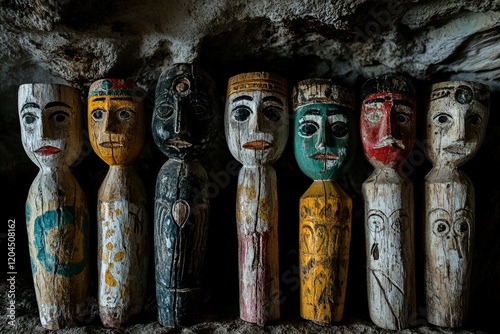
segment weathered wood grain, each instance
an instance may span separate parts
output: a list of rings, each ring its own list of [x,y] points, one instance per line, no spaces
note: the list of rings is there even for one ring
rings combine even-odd
[[[229,79],[224,123],[227,142],[231,154],[243,165],[239,173],[236,200],[236,218],[237,222],[240,290],[240,319],[263,326],[267,323],[278,320],[280,316],[279,296],[278,229],[278,200],[276,186],[277,181],[275,171],[270,165],[280,157],[286,145],[288,137],[288,117],[287,84],[285,79],[277,74],[266,72],[252,72],[235,75]]]
[[[301,81],[292,90],[292,100],[294,112],[294,151],[296,160],[302,172],[314,180],[312,184],[299,200],[299,254],[300,276],[300,313],[303,318],[322,324],[328,324],[341,321],[343,317],[347,282],[351,234],[352,200],[335,181],[348,170],[355,152],[355,123],[353,110],[354,100],[352,93],[346,88],[336,85],[329,79],[312,78]]]
[[[479,149],[485,135],[489,113],[489,90],[487,86],[478,83],[465,81],[448,81],[431,85],[426,107],[426,130],[425,153],[433,166],[425,178],[424,190],[425,202],[424,230],[425,254],[425,293],[427,313],[427,320],[432,324],[444,327],[458,327],[463,325],[467,318],[469,301],[475,233],[475,201],[474,186],[469,177],[458,168],[472,158]]]
[[[98,279],[98,303],[101,322],[108,327],[120,327],[143,310],[147,289],[147,279],[149,256],[149,241],[146,193],[144,186],[133,165],[143,146],[145,134],[145,113],[143,105],[144,92],[133,82],[129,80],[108,78],[95,81],[89,88],[88,99],[88,123],[90,141],[94,152],[110,166],[107,174],[98,191],[97,215]]]
[[[36,83],[20,85],[18,93],[18,104],[23,146],[28,156],[40,169],[29,190],[26,205],[26,219],[32,272],[41,324],[45,329],[57,329],[78,326],[89,314],[87,301],[89,280],[88,259],[88,209],[85,195],[76,179],[69,170],[69,166],[78,158],[81,150],[81,135],[82,109],[79,89],[64,85]]]
[[[414,231],[414,207],[413,186],[410,180],[397,169],[408,157],[412,150],[415,141],[416,125],[416,107],[414,87],[408,78],[397,76],[382,76],[367,80],[362,87],[362,104],[360,120],[361,139],[365,156],[375,169],[362,185],[365,210],[365,233],[368,307],[371,320],[379,327],[392,330],[400,330],[414,326],[416,319],[416,297]]]
[[[173,65],[160,76],[156,89],[155,106],[152,124],[152,134],[156,145],[168,158],[158,173],[155,192],[154,231],[156,294],[158,306],[158,321],[162,326],[177,327],[192,325],[200,320],[203,301],[202,292],[205,253],[209,223],[209,199],[207,189],[208,179],[205,169],[197,159],[206,149],[216,134],[222,116],[222,105],[217,96],[215,85],[211,77],[202,69],[196,65],[179,63]]]

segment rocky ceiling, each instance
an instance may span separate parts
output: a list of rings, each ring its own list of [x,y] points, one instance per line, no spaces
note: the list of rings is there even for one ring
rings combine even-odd
[[[451,1],[447,0],[376,1],[358,0],[333,1],[275,0],[86,0],[0,0],[0,146],[0,168],[4,195],[8,196],[2,215],[23,221],[23,205],[29,185],[36,174],[37,169],[26,156],[21,144],[17,107],[17,89],[20,84],[31,82],[66,83],[81,89],[83,100],[91,81],[106,77],[131,78],[148,91],[149,106],[154,99],[154,89],[160,73],[174,62],[198,62],[213,76],[223,99],[228,77],[241,72],[266,70],[282,73],[291,85],[300,80],[313,77],[331,77],[359,93],[359,87],[366,78],[387,73],[398,73],[412,77],[420,94],[428,83],[458,79],[480,81],[492,89],[491,123],[483,151],[469,169],[473,172],[486,169],[488,177],[495,180],[495,167],[490,164],[499,161],[498,141],[500,134],[498,117],[493,115],[498,109],[498,94],[500,90],[500,0]],[[498,302],[498,283],[492,293],[488,287],[500,279],[497,259],[500,255],[497,223],[500,216],[499,191],[491,188],[491,183],[474,178],[478,192],[478,219],[483,219],[478,231],[478,255],[483,261],[475,275],[479,293],[486,293],[490,301]],[[481,306],[483,298],[475,294],[476,315],[498,315],[496,311]],[[147,180],[153,183],[159,164],[142,168],[151,174]],[[94,182],[103,177],[106,168],[101,164]],[[354,187],[359,188],[363,175],[353,179]],[[303,189],[289,195],[300,195]]]

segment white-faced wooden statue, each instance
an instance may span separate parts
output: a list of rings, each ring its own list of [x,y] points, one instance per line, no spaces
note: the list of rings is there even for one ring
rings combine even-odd
[[[367,80],[362,87],[362,102],[360,120],[360,131],[363,149],[366,157],[375,169],[362,185],[365,209],[365,230],[368,308],[371,319],[379,327],[392,330],[400,330],[412,326],[416,319],[415,267],[414,244],[414,217],[413,186],[410,180],[398,169],[411,153],[415,141],[416,127],[416,101],[415,90],[409,78],[387,75]]]
[[[314,181],[301,197],[299,203],[299,249],[300,293],[300,313],[303,318],[322,324],[328,324],[342,320],[345,302],[351,234],[352,208],[352,200],[335,181],[347,171],[351,164],[355,153],[356,133],[354,110],[354,97],[350,90],[335,84],[329,79],[312,78],[301,81],[293,88],[292,101],[294,113],[294,154],[300,169]]]
[[[53,329],[77,326],[88,314],[87,302],[89,281],[88,262],[88,209],[85,196],[77,181],[68,168],[78,157],[81,151],[82,134],[82,106],[79,90],[70,86],[54,84],[32,83],[20,85],[18,93],[18,105],[23,146],[28,156],[40,169],[30,188],[26,204],[26,217],[32,272],[41,323],[44,328]]]
[[[91,145],[98,156],[110,166],[107,174],[98,191],[97,223],[98,259],[98,302],[101,321],[106,327],[119,327],[124,324],[132,317],[140,313],[144,306],[147,288],[149,238],[145,188],[133,165],[143,146],[146,126],[146,117],[143,105],[144,91],[133,82],[128,80],[110,78],[96,81],[90,86],[88,96],[88,125]]]
[[[287,88],[287,81],[278,74],[266,72],[250,72],[233,76],[229,79],[224,123],[227,142],[231,154],[243,165],[239,173],[236,200],[236,213],[238,240],[240,292],[240,316],[243,320],[260,325],[279,319],[280,315],[279,300],[278,231],[278,202],[276,173],[271,164],[280,157],[286,145],[289,131]]]
[[[457,327],[462,325],[467,318],[475,232],[475,211],[474,186],[466,174],[458,168],[474,156],[482,143],[486,130],[489,113],[489,88],[483,84],[465,81],[451,81],[437,83],[431,86],[426,107],[426,129],[425,154],[434,166],[425,178],[425,222],[424,226],[425,246],[425,294],[428,323],[444,327]]]

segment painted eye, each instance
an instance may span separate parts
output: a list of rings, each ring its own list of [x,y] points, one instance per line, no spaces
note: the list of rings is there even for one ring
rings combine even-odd
[[[263,112],[266,118],[267,118],[273,122],[276,122],[280,120],[281,116],[281,109],[278,108],[273,106],[268,107],[264,108]]]
[[[249,107],[243,106],[239,106],[234,109],[233,110],[233,116],[235,120],[240,122],[245,121],[248,119],[251,113],[251,111]]]
[[[69,115],[67,112],[61,110],[57,110],[53,112],[52,112],[49,117],[49,120],[54,119],[55,119],[56,122],[60,123],[64,122]]]
[[[116,112],[118,113],[118,118],[122,121],[130,119],[132,116],[132,111],[128,109],[120,109]]]
[[[312,122],[308,121],[310,122],[305,122],[300,125],[298,130],[299,134],[305,137],[309,137],[311,136],[318,131],[319,127],[316,123]]]
[[[347,135],[348,131],[348,127],[346,123],[344,122],[339,122],[341,121],[337,122],[334,122],[331,127],[331,131],[334,137],[339,138],[345,137]]]
[[[477,125],[481,124],[482,120],[481,116],[480,116],[477,114],[473,114],[467,119],[470,124],[474,126],[479,126]]]
[[[446,123],[451,123],[452,119],[451,115],[443,113],[437,114],[439,115],[434,116],[433,120],[437,122],[438,124],[443,125],[448,124]]]
[[[456,234],[461,235],[462,235],[466,234],[469,229],[469,225],[467,221],[465,219],[461,218],[462,219],[459,219],[455,222],[453,227]]]
[[[365,117],[369,122],[374,123],[379,123],[382,118],[382,112],[378,111],[374,111],[374,112],[367,114]]]
[[[444,237],[445,236],[449,233],[450,229],[450,225],[449,225],[448,221],[447,221],[443,219],[437,219],[433,224],[433,230],[434,234],[440,237]]]
[[[207,119],[209,115],[208,109],[202,104],[198,103],[195,103],[191,105],[191,107],[192,113],[196,119],[202,120],[203,119]]]
[[[377,214],[372,214],[368,217],[368,221],[367,221],[369,229],[374,232],[379,232],[383,230],[384,228],[384,218]]]
[[[400,124],[405,124],[409,122],[410,120],[410,116],[405,113],[401,112],[399,112],[395,114],[395,121]]]
[[[35,114],[29,113],[27,113],[23,115],[23,120],[25,124],[30,124],[34,123],[37,119],[38,118]]]
[[[166,104],[162,104],[158,106],[157,106],[155,110],[157,116],[162,119],[167,119],[171,117],[174,111],[174,108],[170,105]]]
[[[97,121],[101,121],[103,118],[104,114],[102,109],[96,109],[92,111],[91,116],[93,120]]]

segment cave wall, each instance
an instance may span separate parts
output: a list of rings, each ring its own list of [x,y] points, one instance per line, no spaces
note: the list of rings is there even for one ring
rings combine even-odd
[[[489,85],[492,93],[489,126],[483,146],[476,156],[463,167],[476,186],[476,238],[469,327],[480,328],[492,325],[499,310],[500,258],[500,194],[497,170],[500,160],[500,123],[497,111],[500,107],[500,1],[377,1],[355,0],[340,1],[188,0],[99,1],[53,0],[1,0],[0,8],[0,166],[3,197],[0,241],[3,248],[6,243],[6,221],[15,218],[19,271],[30,272],[24,223],[24,205],[29,187],[38,170],[27,157],[21,145],[17,105],[17,89],[20,84],[31,82],[66,83],[81,89],[84,103],[89,85],[95,80],[110,77],[133,79],[148,92],[146,106],[151,118],[155,85],[160,73],[174,62],[196,62],[203,66],[215,79],[220,97],[224,100],[228,77],[248,71],[274,71],[288,79],[290,89],[299,80],[315,77],[332,78],[359,94],[361,85],[367,78],[388,73],[402,74],[412,77],[418,94],[417,144],[413,153],[403,168],[415,185],[419,321],[425,325],[425,306],[422,294],[421,203],[421,185],[430,165],[423,155],[422,119],[425,88],[431,83],[447,80],[473,80]],[[237,175],[233,167],[234,160],[227,149],[221,123],[220,135],[202,160],[209,174],[212,207],[207,258],[206,299],[213,311],[237,316],[237,252],[234,207]],[[299,171],[289,144],[282,157],[276,164],[280,212],[280,279],[284,319],[298,317],[298,200],[311,181]],[[356,162],[340,183],[354,201],[353,234],[346,311],[346,317],[353,316],[368,320],[364,271],[363,204],[360,191],[362,183],[372,170],[359,147]],[[108,168],[92,151],[85,128],[84,150],[72,169],[85,190],[94,218],[97,190]],[[157,172],[166,159],[154,145],[149,132],[145,147],[136,164],[148,191],[151,208]]]

